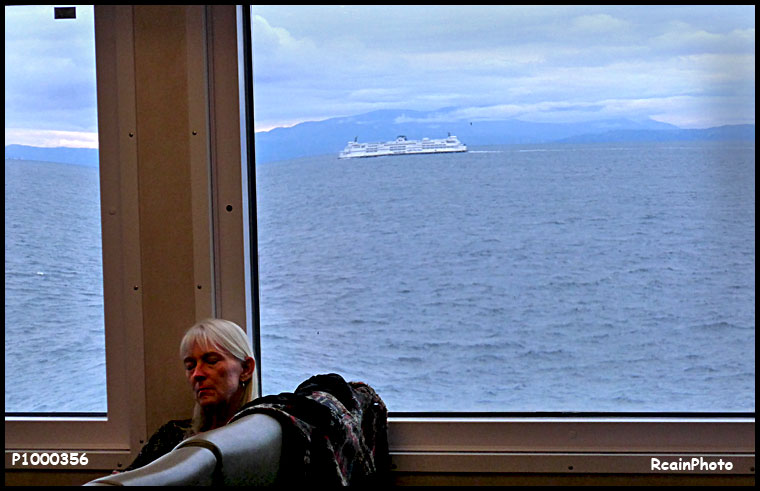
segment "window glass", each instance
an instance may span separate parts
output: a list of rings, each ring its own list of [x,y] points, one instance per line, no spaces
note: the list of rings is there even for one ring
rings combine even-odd
[[[93,6],[82,6],[56,13],[52,6],[5,6],[5,19],[5,398],[5,413],[103,413],[107,412],[100,203],[98,159]]]
[[[316,373],[333,372],[375,386],[392,411],[753,412],[755,367],[754,7],[396,7],[252,7],[262,374],[263,392],[292,391],[300,381]],[[454,134],[468,151],[339,159],[352,143],[393,142],[401,135],[423,147]],[[354,150],[369,155],[378,150],[366,146]]]

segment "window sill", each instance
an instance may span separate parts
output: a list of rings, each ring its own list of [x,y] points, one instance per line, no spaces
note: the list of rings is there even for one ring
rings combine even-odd
[[[389,420],[389,444],[394,472],[501,473],[692,474],[735,474],[754,475],[754,417],[700,416],[561,416],[549,417],[483,416],[391,416]]]

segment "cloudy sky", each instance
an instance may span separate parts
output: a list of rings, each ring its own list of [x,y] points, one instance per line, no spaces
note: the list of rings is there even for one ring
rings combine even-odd
[[[755,7],[647,6],[626,7],[516,6],[338,6],[322,7],[254,6],[254,58],[257,129],[389,108],[423,110],[450,108],[436,117],[469,120],[516,118],[533,121],[570,121],[616,117],[651,118],[687,128],[698,128],[726,124],[754,123],[755,61]]]
[[[650,118],[686,128],[701,128],[726,124],[755,123],[755,6],[746,6],[486,6],[369,6],[257,6],[253,8],[256,131],[382,109],[438,110],[435,119],[469,121],[514,118],[530,121],[575,121],[624,117],[634,119]],[[96,146],[94,53],[91,9],[79,8],[77,20],[54,21],[51,7],[6,7],[6,143],[47,145]]]
[[[13,143],[40,146],[97,147],[97,130],[94,35],[92,8],[77,7],[77,19],[54,20],[53,8],[48,6],[5,7],[5,129],[6,145]]]

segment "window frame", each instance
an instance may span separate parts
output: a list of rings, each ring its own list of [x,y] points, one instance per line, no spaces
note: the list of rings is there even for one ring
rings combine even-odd
[[[174,414],[183,409],[146,408],[147,398],[156,399],[147,377],[164,379],[163,365],[146,364],[142,269],[144,261],[141,252],[150,238],[140,236],[140,187],[138,157],[138,114],[135,35],[139,21],[135,6],[95,6],[95,32],[100,161],[102,234],[104,263],[103,267],[108,405],[108,415],[89,416],[54,414],[27,416],[6,416],[6,470],[108,471],[128,465],[147,440],[148,418],[161,419],[160,414]],[[177,117],[187,117],[193,130],[188,139],[192,227],[193,291],[195,306],[194,319],[218,315],[236,321],[251,334],[251,325],[247,244],[244,235],[247,212],[243,198],[240,137],[241,117],[237,43],[239,32],[235,7],[196,5],[162,12],[183,18],[185,38],[172,40],[174,50],[183,44],[187,50],[186,72],[178,76],[186,80],[189,96]],[[87,453],[87,465],[33,464],[20,466],[12,461],[15,454],[49,451]],[[178,359],[177,378],[170,382],[172,390],[185,392],[185,382],[181,376],[181,364]],[[171,336],[157,336],[166,340],[165,352],[177,352]],[[171,387],[159,385],[162,393]]]
[[[28,467],[36,469],[113,469],[129,458],[140,434],[145,432],[144,391],[128,389],[145,385],[142,358],[141,293],[136,285],[141,285],[139,221],[137,182],[136,119],[135,109],[134,52],[126,47],[132,45],[131,9],[105,9],[95,6],[95,32],[101,217],[103,256],[103,285],[106,353],[107,415],[25,416],[5,416],[6,441],[5,460],[7,469],[18,469],[12,462],[13,453],[42,449],[87,453],[87,465],[38,465]]]
[[[734,468],[722,472],[706,469],[678,471],[684,474],[754,474],[754,415],[637,415],[615,414],[585,415],[454,415],[448,414],[415,416],[410,414],[389,417],[389,439],[394,472],[531,473],[661,474],[664,472],[651,467],[651,459],[668,460],[703,458],[709,461],[731,461]]]
[[[395,413],[391,411],[388,418],[389,442],[393,473],[533,473],[660,474],[664,473],[651,468],[651,459],[686,458],[698,457],[730,460],[734,463],[732,471],[718,472],[705,470],[675,472],[685,474],[754,474],[755,430],[755,413],[720,414],[716,413],[600,413],[596,414],[530,413]],[[240,13],[245,19],[243,25],[251,26],[252,5],[245,5]],[[254,186],[252,192],[252,217],[256,218]],[[253,100],[253,83],[246,87]],[[252,63],[250,78],[252,82],[255,69]],[[252,51],[243,55],[252,60]],[[246,128],[243,133],[252,133],[253,128]],[[253,125],[252,113],[248,124]],[[253,113],[252,103],[248,110]]]

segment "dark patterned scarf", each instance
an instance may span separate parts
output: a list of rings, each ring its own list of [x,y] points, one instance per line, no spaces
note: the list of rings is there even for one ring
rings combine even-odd
[[[338,374],[315,375],[299,385],[294,393],[283,393],[259,398],[245,405],[231,421],[251,414],[262,413],[272,416],[280,422],[283,430],[283,445],[278,484],[295,484],[318,483],[328,485],[372,485],[387,484],[390,463],[387,435],[387,409],[382,400],[370,386],[361,382],[347,382]]]

